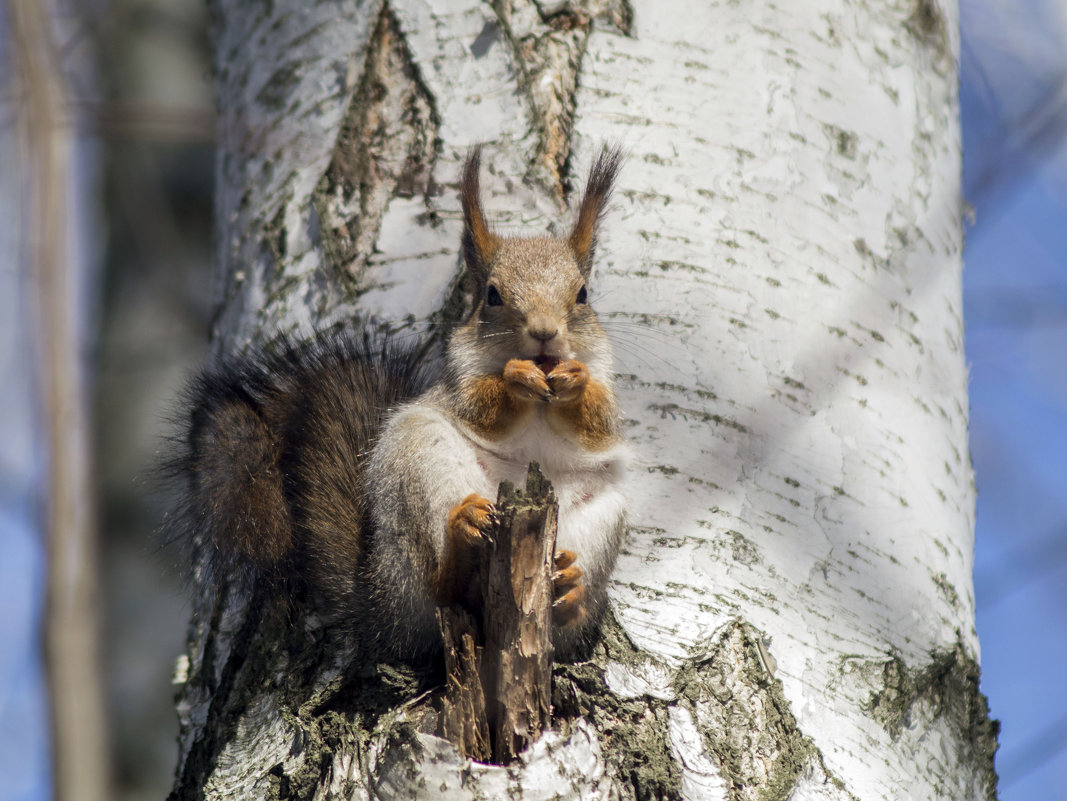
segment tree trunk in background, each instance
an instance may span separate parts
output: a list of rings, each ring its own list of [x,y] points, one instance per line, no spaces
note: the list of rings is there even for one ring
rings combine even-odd
[[[426,322],[454,320],[465,300],[457,278],[460,216],[455,184],[468,147],[484,142],[486,208],[504,233],[539,234],[560,219],[599,142],[618,141],[629,153],[598,256],[594,302],[615,342],[627,428],[638,450],[631,532],[612,585],[614,616],[591,662],[555,667],[555,729],[511,769],[462,763],[449,744],[424,733],[433,717],[417,695],[427,681],[402,669],[352,665],[352,647],[308,615],[289,616],[235,592],[197,603],[181,700],[181,759],[174,797],[425,798],[523,797],[760,799],[994,798],[995,729],[980,694],[971,574],[974,492],[967,447],[967,406],[960,309],[960,161],[956,98],[956,11],[952,2],[658,3],[295,2],[259,5],[215,0],[219,100],[217,347],[229,351],[284,331],[306,331],[340,320],[426,331]]]
[[[55,801],[102,801],[110,797],[108,733],[100,661],[98,536],[91,461],[90,410],[86,356],[90,348],[87,319],[92,297],[93,240],[87,230],[92,217],[95,164],[90,149],[77,139],[78,117],[67,76],[77,73],[89,85],[92,73],[84,44],[62,35],[74,20],[46,2],[7,0],[0,22],[0,43],[10,48],[13,73],[5,118],[18,124],[19,156],[3,166],[13,174],[6,187],[18,192],[18,202],[4,221],[18,247],[14,262],[4,261],[4,270],[25,270],[32,278],[30,310],[18,309],[32,324],[27,362],[35,362],[32,373],[39,417],[30,435],[48,467],[40,508],[47,562],[41,642],[48,688],[52,790]],[[19,433],[9,429],[17,451]]]

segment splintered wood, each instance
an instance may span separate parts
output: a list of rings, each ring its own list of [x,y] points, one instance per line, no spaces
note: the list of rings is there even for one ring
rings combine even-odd
[[[505,764],[519,754],[551,724],[551,613],[558,506],[550,484],[535,463],[530,465],[525,492],[504,481],[500,486],[496,507],[499,519],[481,565],[471,578],[481,590],[474,594],[479,601],[467,608],[457,606],[439,609],[438,616],[445,645],[447,684],[440,722],[440,733],[471,759]]]

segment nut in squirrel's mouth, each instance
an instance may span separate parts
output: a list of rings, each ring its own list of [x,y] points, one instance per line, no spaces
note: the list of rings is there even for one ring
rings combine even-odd
[[[542,353],[533,358],[534,362],[546,376],[562,361],[559,357],[548,354]]]

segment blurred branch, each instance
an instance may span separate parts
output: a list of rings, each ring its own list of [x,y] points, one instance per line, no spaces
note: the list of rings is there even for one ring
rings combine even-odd
[[[82,102],[77,105],[83,112],[81,116],[94,126],[93,133],[101,138],[180,143],[210,143],[215,140],[216,120],[214,110],[194,107],[184,108],[116,102]]]
[[[39,374],[45,415],[50,481],[47,497],[48,561],[44,640],[52,718],[54,797],[59,800],[102,801],[108,797],[106,733],[98,656],[96,541],[90,488],[87,398],[79,360],[73,249],[70,241],[69,196],[72,191],[73,127],[62,65],[53,35],[49,6],[39,0],[7,0],[20,88],[19,113],[30,220],[27,254],[38,282],[38,338],[43,356]]]

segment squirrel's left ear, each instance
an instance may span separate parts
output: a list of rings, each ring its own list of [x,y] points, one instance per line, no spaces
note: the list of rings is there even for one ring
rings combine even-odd
[[[601,150],[590,172],[575,225],[567,240],[576,258],[582,275],[587,277],[591,269],[596,243],[597,228],[605,212],[622,160],[622,153],[618,146],[605,146]]]
[[[479,178],[481,148],[477,147],[472,150],[467,159],[463,173],[461,193],[461,201],[464,218],[464,229],[462,237],[462,250],[468,267],[484,281],[488,275],[489,268],[500,244],[499,238],[490,231],[481,208]]]

